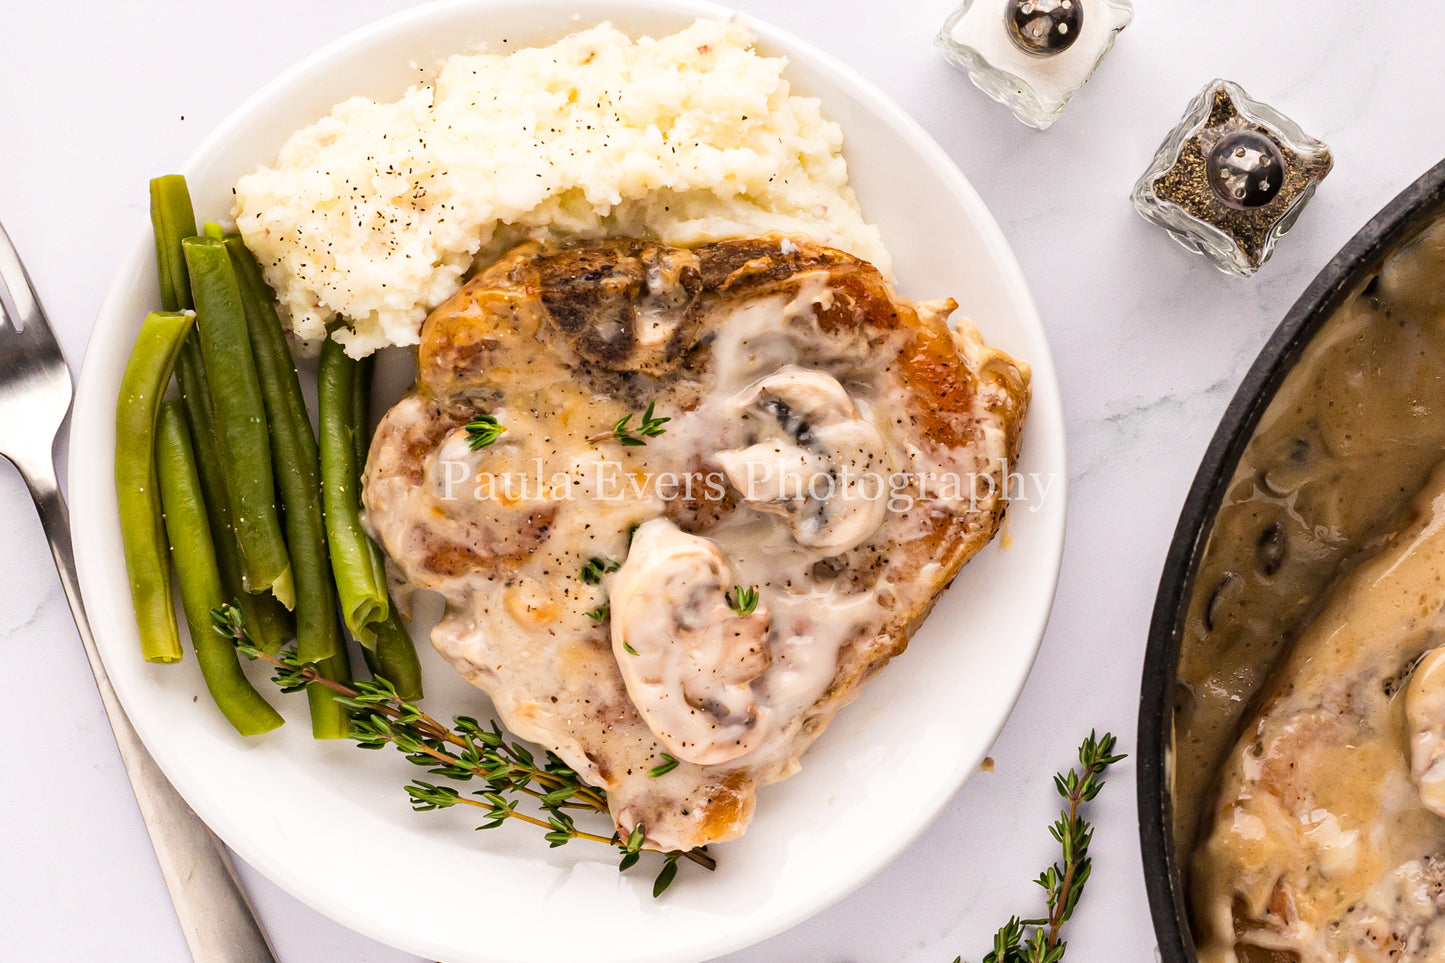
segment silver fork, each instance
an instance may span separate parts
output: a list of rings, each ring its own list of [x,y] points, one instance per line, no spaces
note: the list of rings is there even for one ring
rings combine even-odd
[[[196,963],[275,963],[274,953],[240,883],[227,851],[165,778],[123,712],[96,649],[79,589],[67,507],[54,474],[53,446],[71,405],[72,385],[69,370],[15,249],[0,225],[0,451],[22,474],[37,508],[122,759],[193,958]]]

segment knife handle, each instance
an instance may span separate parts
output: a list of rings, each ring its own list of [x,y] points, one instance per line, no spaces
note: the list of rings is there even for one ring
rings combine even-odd
[[[126,717],[99,657],[79,590],[67,508],[48,457],[20,467],[38,511],[107,716],[190,952],[195,963],[276,963],[275,953],[244,891],[227,850],[167,780]]]

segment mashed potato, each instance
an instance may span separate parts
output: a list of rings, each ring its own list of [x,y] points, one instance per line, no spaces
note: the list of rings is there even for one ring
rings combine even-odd
[[[314,347],[330,328],[354,357],[384,346],[415,344],[427,313],[457,290],[474,264],[486,262],[523,237],[546,239],[641,233],[678,245],[779,229],[849,251],[890,272],[877,230],[864,220],[848,181],[840,127],[823,117],[817,99],[791,96],[782,59],[761,57],[752,48],[753,36],[737,22],[702,20],[670,37],[633,39],[605,24],[544,47],[449,58],[433,83],[414,86],[393,104],[353,98],[288,140],[275,164],[241,178],[236,187],[235,222],[275,289],[295,335]]]

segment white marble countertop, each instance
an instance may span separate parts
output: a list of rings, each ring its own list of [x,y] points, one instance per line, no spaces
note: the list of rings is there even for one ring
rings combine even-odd
[[[1057,359],[1068,417],[1071,515],[1059,597],[1041,655],[1019,705],[993,750],[997,772],[975,777],[927,832],[889,868],[839,905],[730,961],[979,961],[997,924],[1038,904],[1033,877],[1052,856],[1046,829],[1056,806],[1048,780],[1091,726],[1115,731],[1132,753],[1141,658],[1158,575],[1183,497],[1219,415],[1266,336],[1326,260],[1385,202],[1445,154],[1445,103],[1438,94],[1445,20],[1417,3],[1326,0],[1305,7],[1236,0],[1145,2],[1101,72],[1046,135],[1024,128],[935,56],[930,43],[952,0],[904,3],[742,0],[736,4],[808,39],[872,80],[936,136],[992,207],[1032,284]],[[78,367],[99,302],[146,201],[146,179],[177,167],[207,132],[262,83],[321,44],[406,5],[399,0],[250,0],[242,5],[150,0],[119,4],[48,0],[7,6],[0,38],[0,217],[24,257],[73,365]],[[0,658],[4,664],[6,733],[0,741],[0,956],[33,960],[181,961],[187,955],[101,712],[36,519],[15,472],[0,468]],[[1126,196],[1165,132],[1198,89],[1216,75],[1236,80],[1331,144],[1337,167],[1272,261],[1251,281],[1223,277],[1132,213]],[[1137,841],[1132,762],[1124,762],[1098,802],[1094,876],[1069,932],[1070,961],[1146,961],[1154,955]],[[246,880],[284,961],[400,962],[414,959],[343,929],[246,869]]]

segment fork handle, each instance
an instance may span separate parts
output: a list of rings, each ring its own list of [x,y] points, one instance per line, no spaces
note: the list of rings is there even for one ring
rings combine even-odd
[[[23,466],[22,473],[34,499],[109,722],[194,963],[276,963],[273,949],[243,889],[227,850],[166,779],[127,719],[99,657],[79,590],[67,508],[48,458],[34,460],[43,467]]]

